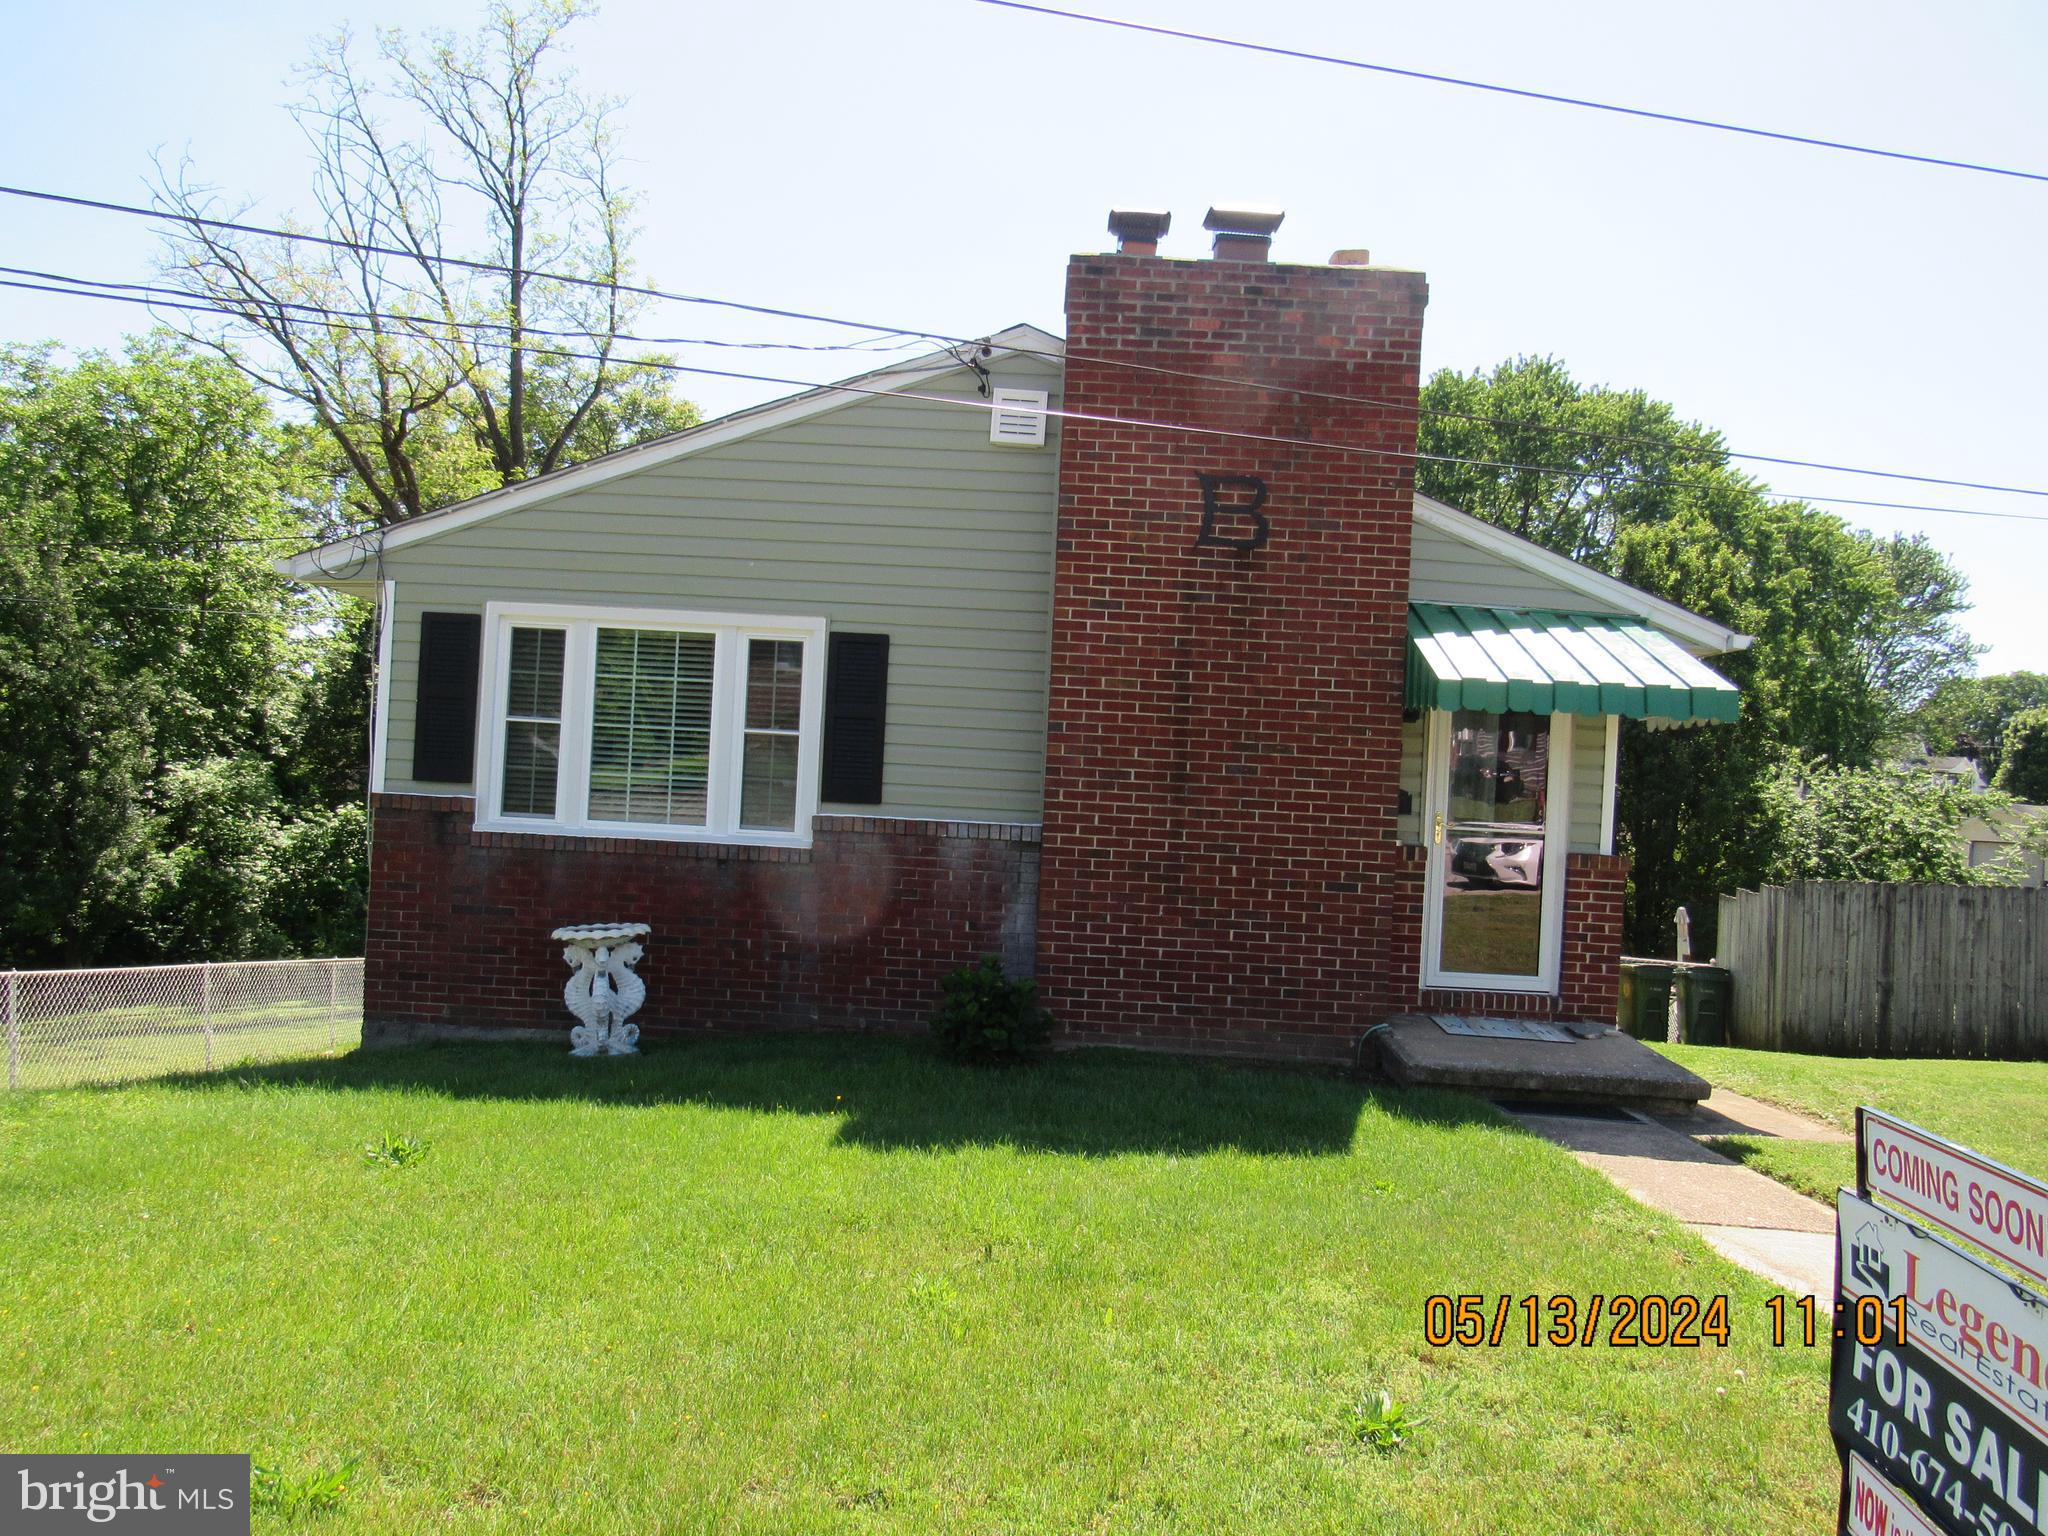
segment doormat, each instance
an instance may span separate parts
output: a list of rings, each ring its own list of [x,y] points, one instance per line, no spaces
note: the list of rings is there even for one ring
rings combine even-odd
[[[1563,1027],[1545,1021],[1498,1018],[1480,1018],[1443,1014],[1430,1014],[1430,1019],[1449,1035],[1556,1042],[1570,1042],[1576,1037]]]

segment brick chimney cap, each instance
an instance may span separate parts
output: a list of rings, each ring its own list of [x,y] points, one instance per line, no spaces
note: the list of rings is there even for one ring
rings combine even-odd
[[[1284,221],[1285,211],[1275,206],[1252,203],[1217,204],[1210,208],[1204,222],[1205,229],[1219,233],[1270,237]]]
[[[1110,211],[1107,228],[1122,242],[1152,243],[1159,240],[1168,232],[1171,222],[1171,211],[1158,209],[1120,208]]]

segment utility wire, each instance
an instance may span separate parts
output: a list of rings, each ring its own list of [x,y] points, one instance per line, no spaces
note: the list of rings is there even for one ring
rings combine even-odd
[[[0,185],[2,194],[186,225],[216,228],[360,252],[429,261],[507,276],[511,269],[501,264],[416,252],[326,236],[29,189]],[[681,293],[537,269],[527,273],[533,278],[672,301],[738,309],[750,313],[875,332],[884,337],[920,338],[955,346],[985,346],[987,338],[971,338],[915,327],[899,327]],[[1233,379],[1068,349],[1064,353],[1013,345],[1009,350],[1055,362],[1086,361],[1133,371],[1274,393],[1407,410],[1417,406],[1381,397],[1350,395],[1264,381]],[[1699,450],[1727,459],[2006,494],[2048,497],[2048,489],[1884,470],[1718,447]],[[1499,418],[1421,406],[1422,414],[1518,430],[1544,431],[1647,446],[1669,447],[1654,439],[1510,418]],[[617,337],[622,340],[644,340],[652,344],[729,345],[683,338],[670,339]],[[860,343],[842,347],[818,346],[814,350],[873,350]],[[601,340],[601,333],[561,333]]]
[[[1049,407],[1034,409],[1005,405],[1004,410],[1026,414],[1195,435],[1337,451],[1354,455],[1445,463],[1478,468],[1540,474],[1613,484],[1616,478],[1582,468],[1537,465],[1429,452],[1326,442],[1312,439]],[[725,379],[931,403],[986,412],[997,409],[992,402],[835,382],[822,383],[790,377],[705,367],[644,358],[621,358],[563,348],[527,347],[531,355]],[[159,300],[132,294],[98,293],[76,288],[60,288],[13,279],[0,279],[0,288],[21,288],[156,308],[232,316],[238,311],[216,304]],[[1851,505],[1905,509],[2030,522],[2048,522],[2048,515],[1946,506],[1851,501]],[[380,336],[387,332],[342,317],[340,311],[322,323],[330,328]],[[1848,500],[1822,495],[1770,492],[1781,498],[1822,504]]]
[[[265,298],[238,307],[219,300],[212,306],[227,314],[242,316],[250,310],[299,311],[322,317],[344,317],[378,321],[419,332],[479,330],[498,334],[595,341],[610,339],[659,346],[694,346],[748,350],[776,350],[806,352],[884,352],[926,343],[930,339],[921,334],[897,340],[884,336],[869,341],[826,344],[735,340],[679,336],[649,336],[581,329],[557,329],[484,320],[463,320],[425,314],[411,315],[336,307],[297,301]],[[0,264],[0,274],[67,286],[42,290],[114,299],[132,293],[173,302],[201,297],[188,290],[153,284],[88,278]]]
[[[1015,0],[974,0],[993,7],[1274,56],[1629,117],[1891,160],[2048,184],[2047,173],[1870,146],[1850,142],[1618,104],[1227,37]]]

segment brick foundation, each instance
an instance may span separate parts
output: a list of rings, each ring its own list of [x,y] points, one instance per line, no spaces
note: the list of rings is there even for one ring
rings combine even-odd
[[[365,996],[366,1040],[391,1041],[474,1029],[567,1031],[562,991],[569,974],[548,932],[559,925],[593,921],[646,921],[654,930],[638,972],[648,983],[648,1001],[634,1019],[645,1032],[808,1027],[921,1028],[937,998],[940,975],[990,952],[1025,975],[1032,969],[1039,851],[1037,827],[819,816],[810,850],[476,832],[469,798],[389,794],[375,797]]]

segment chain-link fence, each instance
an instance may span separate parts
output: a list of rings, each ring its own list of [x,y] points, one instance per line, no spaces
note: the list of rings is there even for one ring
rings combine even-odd
[[[205,1071],[244,1063],[351,1050],[362,1038],[363,960],[356,958],[215,963],[116,969],[0,972],[0,1028],[8,1089],[40,1088]]]

